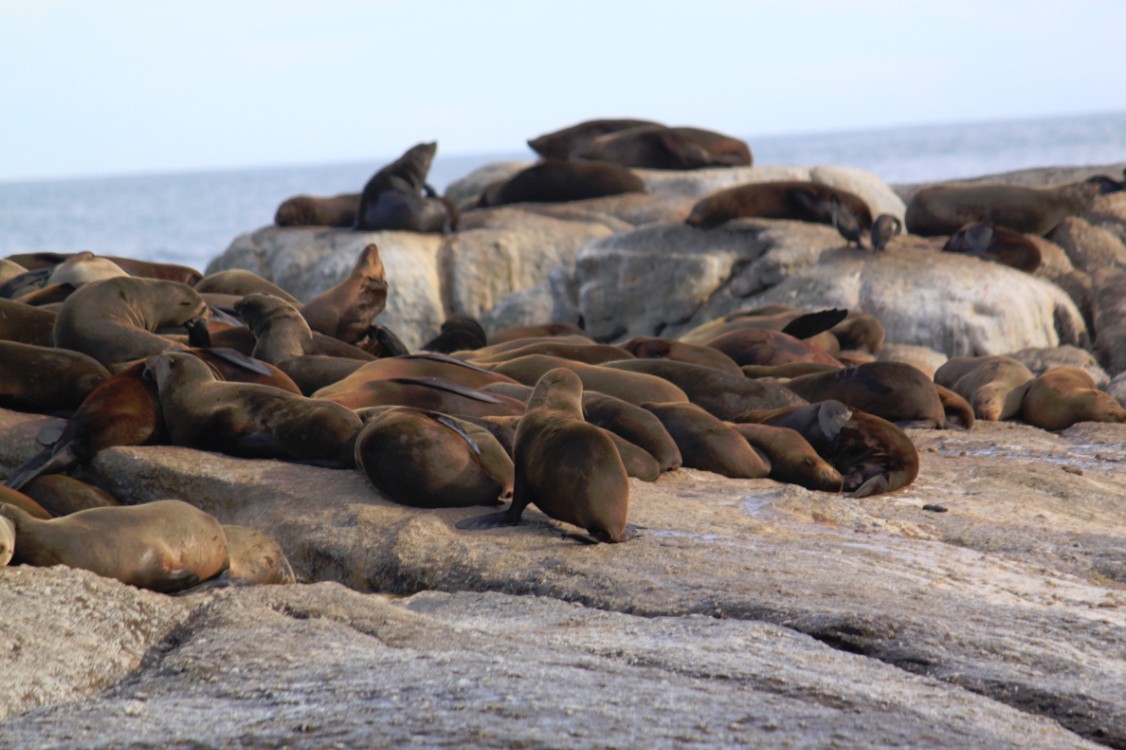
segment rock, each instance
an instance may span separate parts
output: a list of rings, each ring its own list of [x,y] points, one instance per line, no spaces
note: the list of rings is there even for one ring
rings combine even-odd
[[[1114,396],[1122,405],[1126,406],[1126,371],[1114,377],[1109,383],[1106,388],[1107,392]]]
[[[1126,270],[1113,268],[1100,270],[1094,275],[1093,284],[1095,291],[1093,300],[1095,333],[1095,348],[1099,355],[1102,364],[1111,375],[1115,375],[1126,370]]]
[[[1081,181],[1097,175],[1106,175],[1118,180],[1122,177],[1126,162],[1100,166],[1066,166],[1038,167],[976,177],[932,183],[902,184],[892,185],[892,189],[905,203],[909,203],[914,194],[924,187],[934,184],[974,184],[983,183],[1017,185],[1031,187],[1049,187]]]
[[[508,161],[490,163],[478,168],[467,175],[450,183],[445,190],[444,197],[462,209],[475,206],[479,196],[485,187],[494,182],[506,180],[518,172],[531,166],[534,162]]]
[[[875,355],[876,361],[887,361],[904,362],[912,365],[924,373],[932,380],[937,369],[949,359],[945,354],[923,346],[896,344],[886,344]]]
[[[1051,239],[1062,247],[1076,268],[1089,274],[1104,268],[1126,268],[1126,249],[1119,237],[1104,228],[1092,225],[1080,217],[1067,217],[1051,233]]]
[[[1089,373],[1099,388],[1106,386],[1111,379],[1099,365],[1093,354],[1088,350],[1068,345],[1052,348],[1044,349],[1028,348],[1007,355],[1018,360],[1031,370],[1036,377],[1051,369],[1063,366],[1079,367]]]

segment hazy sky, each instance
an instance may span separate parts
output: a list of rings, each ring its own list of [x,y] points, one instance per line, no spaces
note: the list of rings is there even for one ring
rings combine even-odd
[[[630,116],[696,125],[744,136],[762,135],[1126,110],[1126,2],[1085,0],[991,2],[987,0],[808,0],[732,1],[490,0],[246,1],[0,0],[0,180],[366,160],[396,155],[420,140],[438,139],[442,154],[520,151],[529,137],[591,117]]]

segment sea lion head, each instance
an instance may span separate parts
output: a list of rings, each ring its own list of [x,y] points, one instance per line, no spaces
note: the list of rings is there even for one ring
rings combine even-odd
[[[308,196],[302,195],[288,199],[280,204],[276,212],[274,222],[278,226],[307,226],[314,223],[315,215],[312,199]]]
[[[539,378],[528,401],[527,410],[542,409],[558,412],[575,419],[583,420],[582,401],[583,385],[578,375],[571,370],[560,367],[548,371]]]

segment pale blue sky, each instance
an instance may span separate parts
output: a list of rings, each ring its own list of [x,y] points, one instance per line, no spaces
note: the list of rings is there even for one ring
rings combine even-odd
[[[676,2],[442,0],[290,1],[193,0],[185,3],[121,0],[0,0],[0,180],[371,160],[397,154],[420,140],[438,139],[442,154],[519,152],[529,137],[591,117],[632,116],[701,126],[749,137],[763,135],[1126,110],[1126,1],[869,0],[864,2],[683,0]]]

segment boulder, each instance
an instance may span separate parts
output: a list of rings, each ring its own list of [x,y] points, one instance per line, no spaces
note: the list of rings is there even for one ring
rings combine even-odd
[[[1126,268],[1126,246],[1118,236],[1104,228],[1092,224],[1082,218],[1073,216],[1065,219],[1051,232],[1050,239],[1063,248],[1076,268],[1089,274],[1104,268]]]
[[[924,346],[900,344],[885,344],[875,355],[876,361],[886,361],[903,362],[910,364],[926,374],[928,378],[933,379],[935,371],[945,363],[948,359],[947,355]]]
[[[1037,376],[1057,367],[1068,366],[1081,368],[1090,374],[1099,388],[1106,386],[1110,380],[1108,374],[1099,365],[1095,357],[1089,350],[1069,345],[1045,349],[1030,348],[1010,353],[1007,355],[1020,361]]]
[[[1114,268],[1100,270],[1094,275],[1093,284],[1095,291],[1093,300],[1095,335],[1095,349],[1099,356],[1102,364],[1111,376],[1126,371],[1126,270]]]

